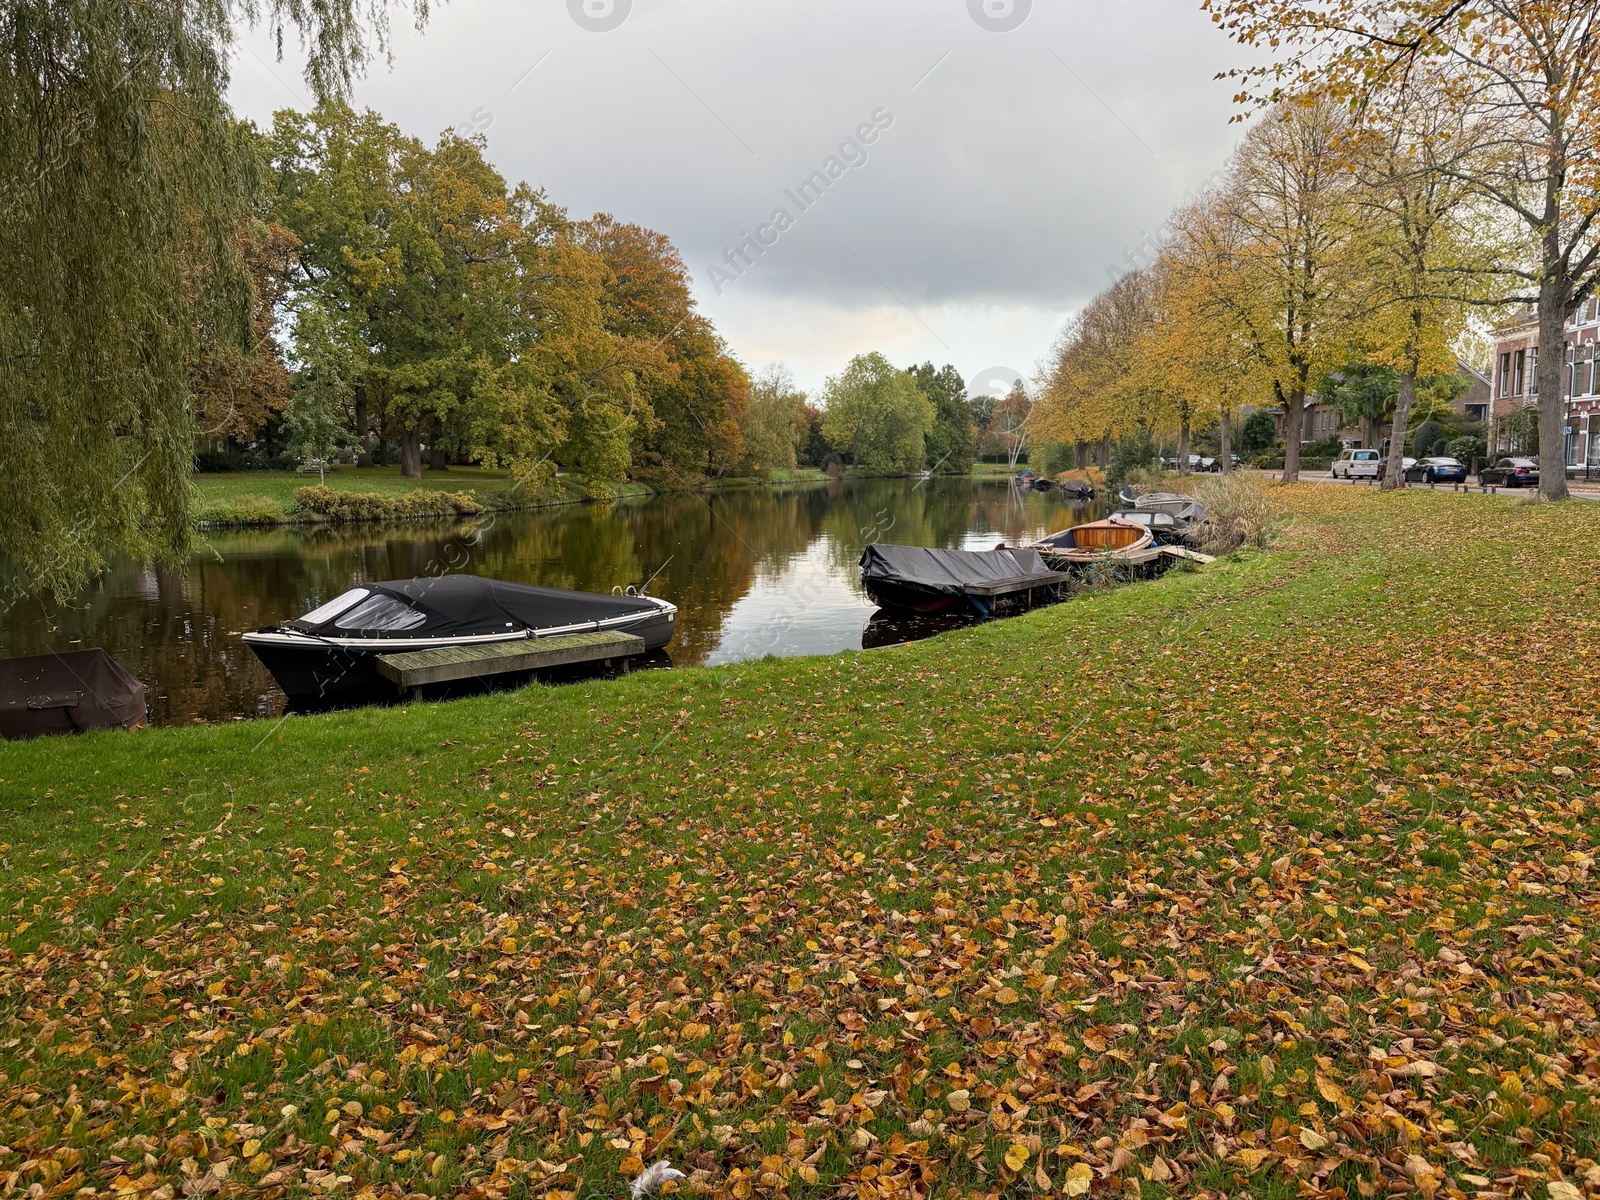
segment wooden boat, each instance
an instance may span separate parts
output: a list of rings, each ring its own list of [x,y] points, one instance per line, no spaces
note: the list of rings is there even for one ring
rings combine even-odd
[[[105,728],[137,729],[146,725],[146,685],[133,677],[100,648],[0,660],[0,738],[19,739]]]
[[[1071,528],[1046,537],[1032,547],[1051,565],[1089,565],[1102,562],[1128,562],[1143,560],[1146,551],[1154,549],[1155,539],[1151,530],[1143,524],[1112,517]]]
[[[295,620],[242,635],[291,700],[320,701],[394,690],[379,677],[378,658],[411,651],[488,646],[530,639],[593,632],[622,632],[643,638],[645,652],[664,647],[673,635],[677,608],[668,601],[638,594],[604,595],[536,587],[458,574],[360,585]]]

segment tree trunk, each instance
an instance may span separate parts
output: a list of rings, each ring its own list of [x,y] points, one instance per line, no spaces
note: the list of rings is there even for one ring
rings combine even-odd
[[[1565,327],[1572,286],[1565,273],[1549,272],[1541,287],[1538,307],[1540,352],[1538,366],[1540,392],[1539,409],[1540,496],[1548,500],[1566,499],[1569,494],[1566,479],[1566,408]],[[1550,260],[1551,248],[1546,245],[1546,260]]]
[[[1111,439],[1110,434],[1108,430],[1102,437],[1098,446],[1097,465],[1103,470],[1109,467],[1109,461],[1111,453]]]
[[[1074,469],[1083,470],[1089,465],[1089,448],[1087,443],[1081,440],[1074,443]]]
[[[402,478],[420,480],[422,475],[421,448],[421,432],[419,427],[402,428],[400,435],[400,473]]]
[[[1405,436],[1416,393],[1416,377],[1414,372],[1406,371],[1399,374],[1397,380],[1397,398],[1394,420],[1381,488],[1386,491],[1405,488],[1403,463]]]
[[[1190,474],[1189,452],[1190,432],[1188,420],[1185,416],[1180,422],[1180,426],[1177,450],[1178,473],[1182,475]]]
[[[436,443],[430,443],[429,450],[429,469],[434,470],[448,470],[448,456],[445,450]]]
[[[369,439],[369,418],[367,401],[364,395],[358,395],[355,402],[355,436],[357,452],[357,465],[365,467],[373,464]]]
[[[1221,417],[1219,429],[1220,443],[1219,461],[1221,473],[1231,473],[1232,469],[1231,430],[1231,412],[1225,408],[1221,412]]]
[[[1301,454],[1301,438],[1303,425],[1305,393],[1304,388],[1297,388],[1284,397],[1285,425],[1285,463],[1281,478],[1283,483],[1297,483],[1299,479],[1299,469]]]
[[[1360,416],[1360,434],[1363,447],[1374,448],[1375,421],[1371,414],[1365,413]]]

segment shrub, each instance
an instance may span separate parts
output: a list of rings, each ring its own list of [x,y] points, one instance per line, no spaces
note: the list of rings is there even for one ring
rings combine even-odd
[[[1108,485],[1114,488],[1119,487],[1128,477],[1129,473],[1138,468],[1155,466],[1159,460],[1157,448],[1149,433],[1142,429],[1137,429],[1120,438],[1112,452],[1106,474]]]
[[[386,519],[480,514],[485,509],[471,494],[416,489],[397,497],[386,497],[376,493],[357,493],[341,491],[322,485],[313,485],[295,490],[295,501],[301,511],[334,520],[351,522]]]
[[[1282,509],[1272,497],[1262,476],[1253,470],[1207,477],[1197,490],[1196,496],[1207,508],[1210,514],[1209,528],[1201,547],[1205,552],[1216,555],[1227,554],[1246,546],[1266,547],[1285,518]]]
[[[1277,440],[1276,424],[1271,411],[1264,409],[1257,409],[1245,421],[1240,434],[1238,452],[1242,458],[1248,458],[1270,452]]]
[[[208,526],[272,525],[284,523],[288,519],[275,500],[261,495],[248,494],[200,505],[192,514],[192,519],[197,525]]]
[[[1105,472],[1096,466],[1092,465],[1082,469],[1063,470],[1056,477],[1060,483],[1076,482],[1086,483],[1098,490],[1104,488],[1106,480]]]
[[[1039,475],[1054,477],[1074,467],[1074,449],[1071,445],[1047,441],[1030,452],[1030,463]]]
[[[1307,443],[1302,446],[1301,456],[1303,462],[1308,458],[1325,458],[1330,460],[1338,456],[1343,447],[1342,439],[1336,434],[1316,441]]]
[[[1437,421],[1430,418],[1419,425],[1412,437],[1411,456],[1417,458],[1427,457],[1439,454],[1444,448],[1446,438],[1442,425]]]
[[[1451,440],[1445,445],[1444,454],[1470,466],[1475,459],[1481,461],[1487,458],[1488,454],[1486,442],[1483,438],[1472,436],[1463,436]]]

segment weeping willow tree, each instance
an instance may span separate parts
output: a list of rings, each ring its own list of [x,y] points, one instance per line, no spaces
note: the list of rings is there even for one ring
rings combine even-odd
[[[47,588],[64,595],[85,583],[114,552],[169,559],[183,553],[188,539],[189,478],[195,429],[186,364],[198,345],[253,345],[250,284],[240,248],[255,188],[255,152],[225,104],[229,42],[241,23],[265,21],[280,40],[298,31],[309,50],[307,81],[322,94],[342,92],[373,49],[387,44],[386,0],[8,0],[0,9],[0,297],[0,553],[8,562],[4,593]]]

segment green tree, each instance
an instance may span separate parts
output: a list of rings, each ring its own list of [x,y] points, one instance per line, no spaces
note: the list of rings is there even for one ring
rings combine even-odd
[[[1359,422],[1363,447],[1376,446],[1376,426],[1394,412],[1398,388],[1398,375],[1393,368],[1358,361],[1344,367],[1327,382],[1324,392],[1340,410],[1345,420]]]
[[[970,471],[976,452],[976,433],[964,379],[952,364],[936,370],[930,361],[908,369],[923,394],[934,404],[935,421],[926,438],[925,452],[927,468],[949,474],[964,474]]]
[[[774,364],[756,376],[751,385],[749,402],[740,424],[748,466],[762,470],[793,470],[809,434],[806,394],[795,387],[792,376],[782,364]]]
[[[188,545],[189,474],[196,430],[187,368],[198,347],[254,349],[251,290],[241,247],[258,169],[249,136],[231,119],[225,100],[229,47],[243,19],[264,16],[278,31],[299,27],[310,48],[309,83],[320,95],[341,90],[364,61],[370,42],[384,43],[384,0],[369,5],[350,0],[150,0],[9,0],[0,11],[0,271],[0,545],[27,582],[68,593],[100,568],[112,552],[175,557]],[[368,12],[378,19],[364,30],[359,18]]]
[[[1244,422],[1240,438],[1240,458],[1249,458],[1269,451],[1277,441],[1276,424],[1270,411],[1258,408]]]
[[[840,375],[828,378],[824,392],[826,411],[823,433],[836,449],[851,456],[856,465],[872,473],[913,473],[923,466],[926,436],[935,425],[936,409],[909,374],[894,367],[883,355],[876,352],[855,357]]]

